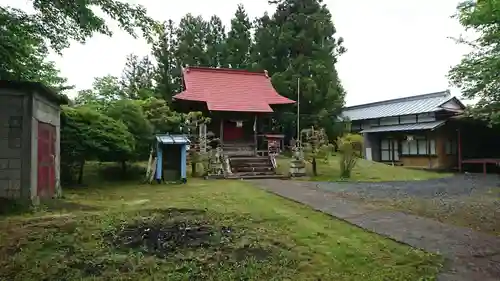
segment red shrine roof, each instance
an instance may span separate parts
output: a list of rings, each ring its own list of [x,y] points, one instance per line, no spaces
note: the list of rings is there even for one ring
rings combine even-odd
[[[252,72],[244,70],[202,67],[189,67],[183,70],[183,74],[185,89],[184,91],[174,96],[174,99],[183,100],[206,102],[208,109],[212,111],[260,112],[274,112],[269,105],[282,104],[293,104],[295,101],[279,95],[273,87],[270,80],[265,72]]]

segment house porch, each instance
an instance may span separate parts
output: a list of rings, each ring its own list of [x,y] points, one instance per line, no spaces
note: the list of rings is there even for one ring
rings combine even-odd
[[[458,164],[457,146],[458,142],[458,137],[456,129],[453,125],[447,124],[434,129],[416,130],[376,132],[367,132],[363,133],[364,139],[364,150],[365,158],[369,160],[408,167],[442,170],[456,169]]]

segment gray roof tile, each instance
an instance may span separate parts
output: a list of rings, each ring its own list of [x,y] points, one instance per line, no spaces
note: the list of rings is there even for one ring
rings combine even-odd
[[[390,100],[377,102],[354,106],[346,107],[342,113],[343,117],[347,117],[351,120],[358,120],[379,118],[386,117],[433,112],[443,110],[439,106],[453,98],[448,91],[434,93],[414,96]]]
[[[447,121],[441,120],[443,121],[437,121],[424,123],[408,124],[395,125],[385,126],[374,127],[363,130],[359,133],[368,133],[396,131],[406,131],[425,130],[434,129],[444,124]]]

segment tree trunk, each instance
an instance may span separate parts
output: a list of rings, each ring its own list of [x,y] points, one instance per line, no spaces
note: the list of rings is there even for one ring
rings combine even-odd
[[[191,174],[194,178],[195,176],[196,178],[197,172],[196,166],[197,166],[195,162],[191,162],[191,170],[192,170]]]
[[[82,184],[83,182],[83,177],[85,161],[86,160],[82,159],[79,164],[80,165],[79,168],[77,182],[78,184]]]
[[[122,161],[121,164],[122,170],[122,174],[125,176],[127,172],[127,165],[126,161]]]
[[[317,176],[317,164],[316,159],[317,158],[313,157],[312,162],[313,175],[316,176]]]

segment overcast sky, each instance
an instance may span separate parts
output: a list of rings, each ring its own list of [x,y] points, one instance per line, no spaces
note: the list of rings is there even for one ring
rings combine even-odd
[[[344,37],[348,51],[340,59],[337,68],[347,93],[347,104],[350,105],[444,90],[450,88],[446,76],[450,67],[456,64],[467,50],[448,38],[458,36],[464,31],[456,20],[451,18],[459,1],[455,0],[325,0],[333,15],[333,21],[340,36]],[[135,39],[118,29],[115,24],[111,24],[115,33],[113,37],[96,35],[85,44],[74,43],[64,51],[62,56],[52,55],[51,59],[55,60],[63,75],[69,79],[69,83],[76,85],[77,89],[85,89],[90,87],[94,78],[110,74],[119,76],[123,68],[126,56],[131,53],[142,55],[149,55],[150,48],[142,39]],[[180,1],[164,0],[129,0],[146,7],[152,17],[161,21],[171,19],[177,23],[184,14],[189,13],[207,18],[216,13],[228,27],[238,3],[242,3],[252,19],[261,15],[266,11],[273,13],[274,6],[269,5],[267,0],[184,0]],[[2,4],[24,9],[29,11],[31,6],[26,0],[2,0]],[[451,89],[453,94],[460,95],[458,91]]]

